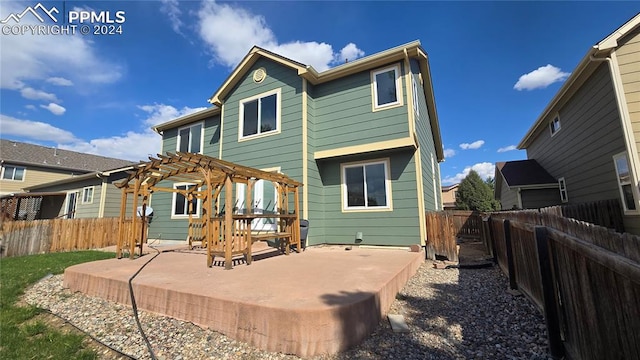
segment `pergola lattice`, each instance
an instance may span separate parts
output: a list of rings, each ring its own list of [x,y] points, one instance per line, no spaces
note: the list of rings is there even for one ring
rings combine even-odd
[[[232,257],[241,254],[246,257],[247,264],[251,264],[251,246],[254,241],[268,239],[279,239],[284,252],[289,255],[290,245],[296,245],[296,249],[300,252],[299,187],[303,185],[283,174],[264,171],[236,164],[200,154],[178,152],[159,155],[148,162],[142,162],[129,175],[126,179],[116,185],[122,192],[117,257],[122,258],[124,248],[129,250],[129,258],[134,258],[135,250],[139,246],[141,255],[142,245],[146,240],[145,222],[133,221],[137,216],[138,207],[146,208],[151,193],[158,191],[181,193],[188,202],[188,240],[191,247],[198,240],[207,251],[207,266],[211,267],[215,256],[225,256],[225,269],[232,269]],[[254,212],[253,206],[245,206],[243,210],[234,209],[234,201],[237,183],[246,184],[245,204],[252,204],[252,194],[255,183],[260,180],[269,181],[273,183],[277,196],[277,203],[273,210],[268,213]],[[277,231],[258,234],[253,233],[251,227],[252,220],[260,218],[277,218]],[[195,186],[179,189],[159,185],[165,180],[194,184]],[[199,217],[193,216],[193,199],[201,200],[201,213]],[[132,208],[127,209],[129,194],[133,197]],[[218,204],[224,189],[223,207]],[[293,194],[292,202],[289,195]]]

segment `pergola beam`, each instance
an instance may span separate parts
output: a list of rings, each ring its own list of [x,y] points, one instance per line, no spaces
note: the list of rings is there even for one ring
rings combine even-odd
[[[142,254],[142,244],[145,240],[144,227],[139,228],[136,219],[136,214],[140,196],[145,205],[151,192],[162,191],[182,194],[188,202],[189,242],[191,247],[193,239],[199,239],[203,245],[207,247],[207,266],[212,265],[214,255],[225,256],[225,268],[231,269],[233,255],[244,254],[250,265],[251,247],[252,241],[259,239],[251,234],[251,223],[254,218],[264,217],[266,214],[253,214],[252,193],[256,181],[261,180],[273,182],[278,195],[277,213],[272,216],[279,219],[279,232],[273,235],[287,243],[285,251],[289,253],[289,244],[296,244],[299,252],[300,246],[298,196],[298,187],[303,185],[283,174],[264,171],[236,164],[200,154],[176,152],[164,155],[158,154],[157,158],[149,157],[150,162],[142,162],[121,182],[115,185],[122,189],[123,197],[121,208],[120,225],[117,255],[120,259],[124,245],[129,245],[130,258],[133,258],[136,245],[140,245],[140,254]],[[234,195],[236,191],[234,183],[246,184],[246,210],[244,214],[234,214]],[[163,180],[192,183],[194,187],[184,190],[158,186]],[[202,201],[202,213],[200,218],[194,218],[191,200],[194,197]],[[133,195],[131,226],[127,228],[128,220],[126,216],[128,193]],[[294,192],[294,214],[289,214],[289,192]],[[223,189],[225,190],[223,215],[218,200]],[[264,233],[259,237],[264,239]]]

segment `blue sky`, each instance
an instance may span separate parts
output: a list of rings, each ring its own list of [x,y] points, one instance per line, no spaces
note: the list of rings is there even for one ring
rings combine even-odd
[[[252,46],[258,45],[323,70],[355,57],[370,55],[413,40],[420,40],[429,56],[438,115],[447,159],[440,165],[444,185],[459,182],[472,167],[484,176],[492,176],[495,162],[527,158],[524,151],[513,150],[588,49],[640,11],[640,2],[250,2],[150,1],[121,2],[110,1],[42,1],[46,10],[54,7],[68,16],[69,11],[89,10],[107,12],[115,20],[117,11],[123,11],[122,34],[106,35],[80,34],[79,23],[76,35],[11,34],[15,21],[0,25],[0,137],[9,139],[134,160],[142,160],[160,151],[160,136],[150,131],[150,126],[207,107],[207,100]],[[0,20],[39,3],[1,0]],[[18,25],[39,24],[36,18],[28,13]]]

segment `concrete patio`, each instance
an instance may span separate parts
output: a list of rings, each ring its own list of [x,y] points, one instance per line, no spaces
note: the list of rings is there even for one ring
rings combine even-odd
[[[253,263],[247,266],[242,258],[234,259],[234,269],[225,271],[222,259],[217,259],[212,268],[206,267],[206,257],[202,251],[189,251],[186,246],[158,247],[162,253],[147,265],[133,281],[134,292],[138,308],[184,320],[206,327],[265,350],[294,354],[302,357],[339,352],[359,343],[372,332],[386,313],[398,292],[424,261],[424,252],[412,252],[402,249],[389,249],[336,246],[309,247],[305,252],[285,256],[261,242],[254,245]],[[152,248],[152,253],[135,259],[111,259],[72,266],[65,270],[64,285],[72,290],[129,305],[128,279],[156,253]]]

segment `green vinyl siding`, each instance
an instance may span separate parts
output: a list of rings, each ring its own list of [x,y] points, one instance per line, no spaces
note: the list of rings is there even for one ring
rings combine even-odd
[[[307,128],[308,145],[307,154],[308,177],[305,185],[308,196],[308,205],[309,213],[305,215],[309,222],[308,244],[320,244],[324,242],[325,229],[324,212],[325,205],[324,202],[324,191],[318,165],[315,160],[313,155],[316,149],[316,129],[317,125],[316,110],[316,103],[314,97],[314,88],[308,83],[307,90],[308,94],[307,101],[307,117],[308,121]]]
[[[256,62],[252,68],[244,74],[242,79],[224,101],[224,123],[222,159],[236,163],[260,169],[280,167],[282,172],[296,180],[302,181],[302,80],[295,70],[262,58]],[[281,114],[280,133],[249,139],[238,140],[240,105],[241,100],[280,88],[280,102]],[[267,77],[260,83],[255,83],[252,78],[254,69],[262,68],[266,69]]]
[[[151,198],[150,205],[154,211],[153,218],[149,225],[148,232],[148,236],[150,239],[173,240],[187,240],[188,228],[188,218],[180,219],[171,219],[173,192],[158,191],[153,193]],[[173,188],[173,181],[163,181],[158,184],[158,187]],[[132,201],[130,196],[129,201]]]
[[[373,112],[371,75],[371,71],[364,71],[353,75],[315,86],[314,91],[316,102],[316,151],[345,147],[408,137],[407,103],[404,77],[401,77],[402,98],[403,106],[395,107]],[[401,64],[401,74],[405,70]]]
[[[415,120],[415,128],[418,139],[421,159],[424,205],[426,211],[442,210],[442,201],[440,177],[440,167],[436,156],[434,139],[430,123],[425,95],[419,79],[419,65],[416,60],[411,59],[411,73],[417,83],[419,91],[417,95],[419,111],[419,115]],[[435,174],[431,172],[433,167]],[[432,160],[434,162],[432,167]]]
[[[220,115],[215,115],[215,116],[204,119],[204,141],[203,154],[217,158],[219,153],[220,127]],[[169,152],[174,154],[177,150],[177,146],[178,128],[174,128],[165,130],[162,135],[162,152],[165,153]],[[203,121],[199,120],[194,122],[195,124]]]
[[[114,174],[108,178],[108,181],[106,185],[106,189],[104,211],[104,217],[119,217],[122,197],[122,190],[116,187],[113,183],[118,183],[127,177],[127,173],[123,172],[122,173]]]
[[[543,126],[527,149],[527,158],[536,160],[555,178],[565,177],[567,187],[569,204],[609,199],[620,198],[615,169],[612,155],[625,151],[625,146],[615,96],[607,64],[603,62],[598,68],[574,95],[560,109],[559,113],[561,128],[552,138],[548,126]],[[547,121],[551,120],[553,113]]]
[[[370,245],[392,245],[403,246],[420,243],[419,227],[418,204],[416,197],[416,176],[413,152],[407,151],[397,151],[395,152],[379,152],[361,156],[353,156],[336,159],[326,160],[319,163],[324,189],[324,242],[331,244],[354,244],[356,232],[363,232],[363,240],[361,244]],[[342,212],[341,183],[341,163],[374,160],[389,157],[392,196],[391,200],[393,207],[391,211]]]

